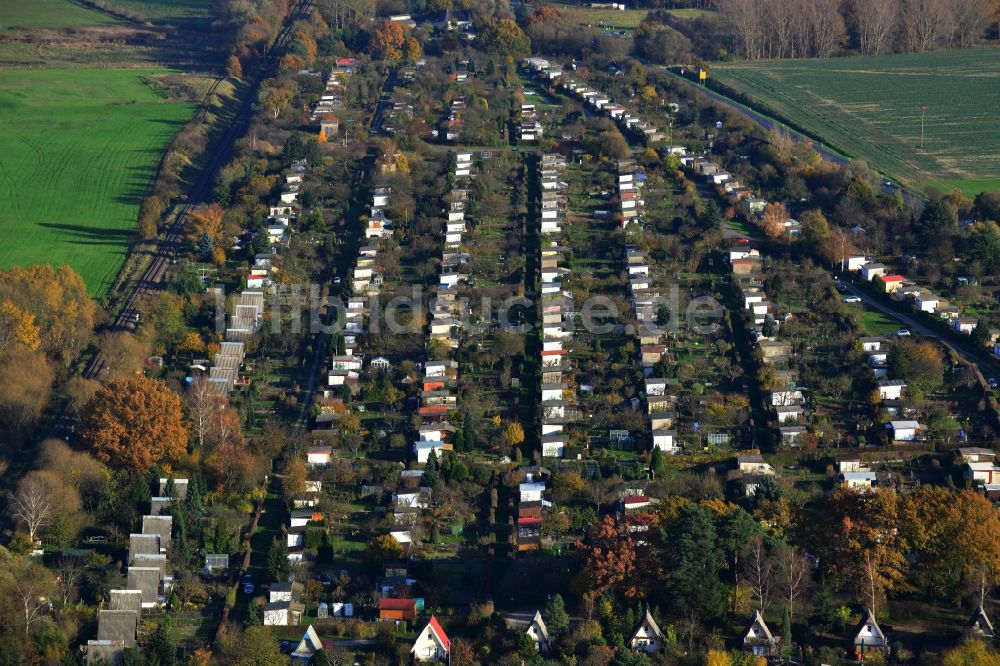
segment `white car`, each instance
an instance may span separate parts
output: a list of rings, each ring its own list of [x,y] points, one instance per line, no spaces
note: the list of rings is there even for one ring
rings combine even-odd
[[[843,299],[843,302],[848,303],[861,303],[862,301],[861,297],[855,296],[848,296]]]
[[[900,337],[904,337],[911,336],[911,332],[907,329],[900,329],[896,332],[896,336]]]

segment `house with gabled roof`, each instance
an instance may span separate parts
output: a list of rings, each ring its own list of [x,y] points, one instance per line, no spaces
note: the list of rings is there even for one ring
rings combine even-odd
[[[653,654],[661,650],[666,642],[663,634],[647,608],[644,618],[629,639],[628,645],[631,649],[649,654]]]
[[[967,632],[972,636],[989,640],[993,639],[995,635],[992,623],[986,613],[982,604],[979,604],[977,608],[972,615]]]
[[[756,656],[768,657],[777,653],[777,641],[763,619],[760,611],[756,610],[753,617],[741,637],[742,648]]]
[[[536,612],[526,631],[527,635],[535,644],[537,650],[543,654],[548,652],[550,647],[550,640],[546,625],[539,611]]]
[[[871,610],[866,609],[862,620],[855,630],[853,636],[852,641],[856,658],[862,658],[870,652],[887,652],[889,646],[885,635],[877,623]]]
[[[309,625],[298,643],[291,654],[292,663],[310,663],[315,654],[326,647],[319,637],[313,625]]]
[[[434,615],[432,615],[427,625],[418,635],[411,649],[411,653],[416,661],[447,661],[450,653],[450,640]]]

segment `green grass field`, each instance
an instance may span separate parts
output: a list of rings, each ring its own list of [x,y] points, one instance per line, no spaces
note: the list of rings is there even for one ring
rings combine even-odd
[[[930,184],[945,189],[958,188],[970,194],[1000,187],[1000,132],[995,131],[995,110],[1000,81],[1000,49],[972,49],[915,54],[811,60],[795,60],[713,65],[711,78],[751,101],[756,108],[818,138],[848,156],[865,161],[890,177],[912,187]],[[924,120],[924,141],[921,147],[921,116]]]
[[[17,28],[51,28],[114,23],[116,19],[100,12],[89,10],[66,0],[0,0],[0,29],[5,31]]]
[[[81,273],[93,295],[103,295],[117,276],[131,242],[138,205],[144,197],[166,146],[193,113],[194,105],[163,101],[141,78],[158,72],[147,70],[75,69],[43,69],[27,71],[0,71],[0,176],[0,265],[47,263],[68,263]]]
[[[149,21],[180,24],[208,23],[212,18],[212,0],[110,0],[115,7],[136,12]]]
[[[623,11],[606,8],[594,8],[569,2],[555,3],[559,7],[572,8],[580,12],[583,18],[582,24],[594,26],[603,26],[620,29],[635,30],[648,14],[650,10],[644,9],[628,9]],[[688,9],[667,10],[672,14],[687,19],[716,14],[708,10],[694,9]]]
[[[901,322],[878,311],[866,309],[864,309],[860,318],[860,326],[865,335],[871,336],[888,335],[893,334],[902,327]]]

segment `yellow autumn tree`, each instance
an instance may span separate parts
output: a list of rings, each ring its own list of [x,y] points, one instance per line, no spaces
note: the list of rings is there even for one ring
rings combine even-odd
[[[411,168],[409,159],[404,153],[400,152],[395,155],[395,162],[397,171],[404,175],[409,175],[411,172]]]
[[[221,267],[225,264],[226,260],[226,255],[224,250],[220,246],[215,246],[212,252],[212,260],[214,264]]]
[[[8,300],[4,300],[0,305],[0,354],[4,354],[16,345],[31,351],[37,351],[41,345],[40,328],[35,324],[35,315]]]
[[[32,325],[37,327],[40,344],[38,349],[54,360],[66,364],[75,358],[91,342],[97,306],[89,297],[86,285],[80,275],[67,265],[56,267],[45,264],[33,266],[0,269],[0,303],[8,301],[21,311],[32,314]],[[31,328],[24,317],[20,317],[21,334],[32,345]],[[17,310],[8,307],[6,323],[10,324],[10,317],[17,319]]]
[[[422,56],[422,49],[418,40],[411,36],[405,39],[403,46],[403,52],[407,60],[412,62],[418,59]]]
[[[318,135],[317,140],[320,143],[326,143],[328,139],[325,130],[321,128]]]
[[[732,660],[728,653],[717,650],[709,650],[705,659],[705,666],[732,666]]]
[[[200,335],[195,331],[188,331],[183,341],[177,346],[177,351],[183,353],[201,353],[205,351],[205,345]]]
[[[985,643],[979,640],[970,640],[960,646],[955,648],[946,653],[942,662],[942,666],[1000,666],[1000,654]]]
[[[503,435],[506,442],[511,446],[515,446],[523,443],[525,436],[522,426],[517,422],[510,422],[506,427]]]

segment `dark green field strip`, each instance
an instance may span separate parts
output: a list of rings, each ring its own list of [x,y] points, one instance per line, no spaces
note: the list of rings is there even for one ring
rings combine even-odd
[[[722,84],[797,127],[805,128],[836,148],[912,185],[925,181],[964,181],[963,188],[975,190],[978,180],[1000,178],[1000,133],[994,132],[994,111],[1000,86],[1000,49],[980,49],[912,55],[833,59],[821,61],[789,61],[717,66],[712,75]],[[921,149],[921,116],[924,121],[924,143]]]

